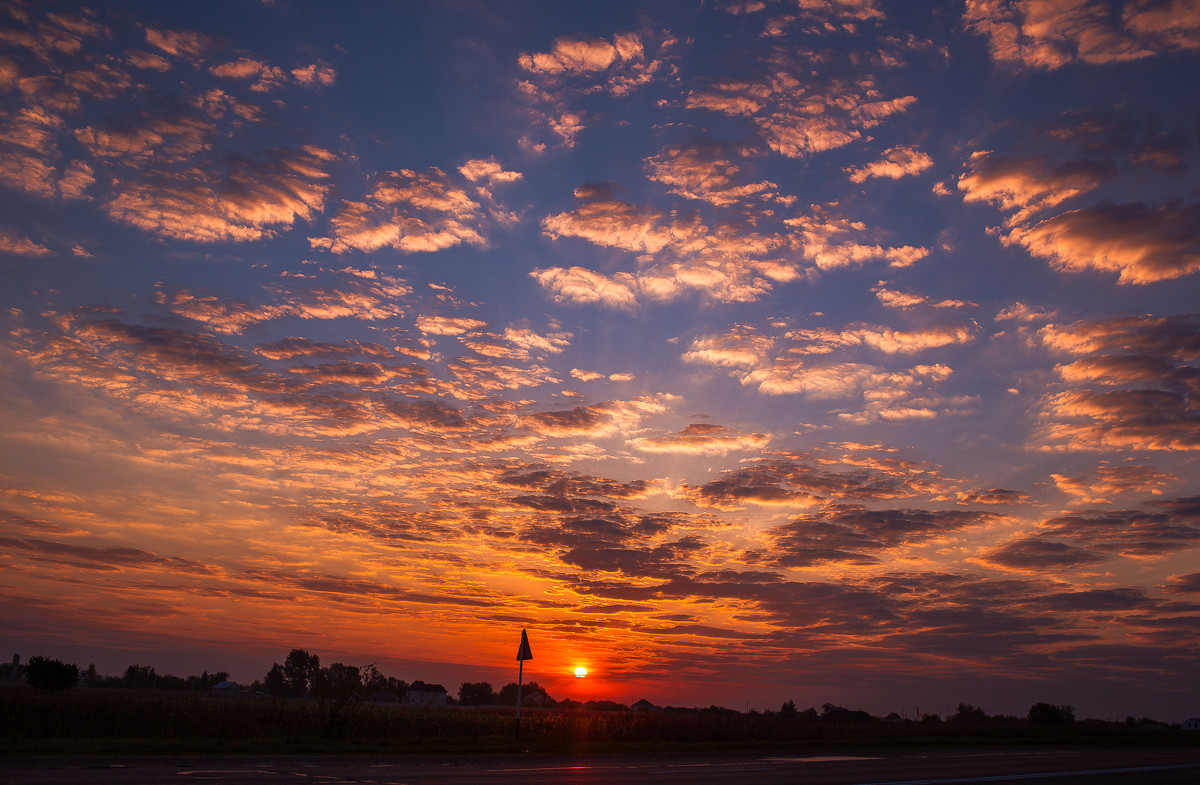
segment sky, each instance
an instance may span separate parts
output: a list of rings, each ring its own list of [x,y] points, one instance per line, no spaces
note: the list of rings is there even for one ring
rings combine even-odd
[[[514,682],[521,628],[535,655],[523,672],[557,697],[774,710],[787,700],[917,716],[969,704],[1020,716],[1036,701],[1074,706],[1078,717],[1184,719],[1200,712],[1200,187],[1200,9],[1190,0],[993,0],[924,4],[870,0],[738,0],[353,2],[63,3],[4,0],[0,27],[0,646],[120,671],[135,662],[179,675],[222,669],[249,683],[295,647],[409,680]]]

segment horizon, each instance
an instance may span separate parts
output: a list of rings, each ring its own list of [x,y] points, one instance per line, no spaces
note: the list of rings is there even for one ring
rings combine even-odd
[[[966,703],[1019,717],[1035,702],[1075,706],[1079,717],[1147,716],[1175,722],[1200,714],[1200,205],[1200,12],[1178,0],[970,0],[921,8],[883,0],[628,0],[578,7],[546,0],[361,3],[334,12],[310,0],[234,0],[202,4],[0,2],[0,590],[12,652],[178,671],[222,670],[251,682],[294,647],[410,680],[507,683],[523,627],[536,655],[524,672],[556,697],[765,709],[831,703],[875,713]]]

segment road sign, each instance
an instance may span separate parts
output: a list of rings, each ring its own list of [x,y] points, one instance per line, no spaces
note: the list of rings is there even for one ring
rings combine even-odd
[[[521,639],[516,659],[520,661],[528,660],[533,658],[526,630],[523,628],[521,635]]]

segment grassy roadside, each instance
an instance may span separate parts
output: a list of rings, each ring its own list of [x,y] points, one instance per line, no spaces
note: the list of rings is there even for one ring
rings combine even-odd
[[[563,711],[529,711],[522,715],[520,742],[514,738],[515,718],[510,709],[427,709],[396,706],[363,705],[331,722],[314,701],[214,697],[206,694],[84,689],[48,694],[27,687],[0,688],[0,755],[331,754],[433,754],[574,753],[718,751],[816,751],[832,749],[931,746],[1016,747],[1055,745],[1177,745],[1200,746],[1200,733],[1150,731],[1125,724],[1038,726],[1026,722],[838,724],[820,721],[806,722],[778,715],[707,711],[664,713]]]

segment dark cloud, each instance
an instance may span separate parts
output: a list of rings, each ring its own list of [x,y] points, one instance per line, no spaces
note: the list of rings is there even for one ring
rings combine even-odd
[[[140,549],[125,547],[95,547],[28,538],[0,538],[0,544],[11,553],[22,553],[32,561],[85,570],[118,571],[129,569],[154,569],[200,575],[213,575],[217,572],[210,566],[183,557],[166,557]]]
[[[614,498],[629,498],[639,496],[646,490],[647,483],[643,480],[624,482],[606,478],[589,476],[565,471],[530,466],[511,470],[501,475],[497,480],[501,485],[514,487],[538,489],[548,494],[563,496],[600,496]]]
[[[1174,577],[1166,587],[1167,591],[1174,593],[1195,593],[1200,594],[1200,572],[1188,574]]]
[[[1196,497],[1152,503],[1160,512],[1133,510],[1089,511],[1051,518],[1042,524],[1039,536],[1070,539],[1092,550],[1110,554],[1132,555],[1146,557],[1159,556],[1192,547],[1200,541],[1200,500]]]
[[[1064,543],[1033,537],[1027,537],[1012,542],[984,553],[981,558],[985,561],[1004,566],[1033,571],[1047,569],[1067,568],[1086,565],[1104,561],[1107,557],[1092,551]]]
[[[766,459],[748,467],[724,472],[721,477],[697,487],[684,487],[692,501],[703,506],[724,507],[747,503],[764,504],[799,504],[824,499],[875,500],[916,497],[928,492],[941,479],[924,467],[909,463],[865,462],[863,466],[837,471],[822,468],[818,462],[793,459]]]
[[[778,567],[807,567],[828,562],[843,562],[855,564],[873,564],[878,562],[877,554],[888,549],[920,542],[968,527],[986,525],[1000,517],[986,512],[954,510],[934,511],[907,509],[870,510],[863,507],[843,504],[829,506],[819,513],[802,515],[767,532],[771,545],[769,561]]]

